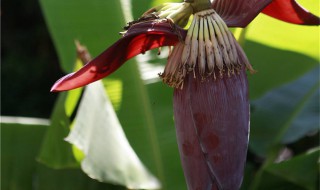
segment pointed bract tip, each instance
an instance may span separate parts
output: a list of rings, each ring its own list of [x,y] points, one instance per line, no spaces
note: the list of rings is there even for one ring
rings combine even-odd
[[[59,79],[59,80],[55,82],[53,86],[51,87],[50,92],[59,92],[62,90],[59,90],[59,81],[62,79]]]
[[[50,90],[50,92],[59,92],[57,91],[52,87]]]
[[[74,77],[74,73],[71,73],[63,77],[56,81],[52,87],[51,86],[50,92],[60,92],[74,89],[85,85],[84,83],[84,85],[76,83],[76,80],[72,80]]]
[[[66,91],[59,88],[59,84],[57,82],[51,87],[50,92],[57,92]]]
[[[62,78],[55,82],[53,86],[51,87],[50,92],[57,92],[66,91],[62,89],[61,89],[60,85],[61,87],[61,82],[60,81],[65,77]]]

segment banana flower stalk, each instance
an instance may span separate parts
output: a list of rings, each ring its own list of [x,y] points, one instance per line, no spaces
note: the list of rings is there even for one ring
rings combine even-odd
[[[182,164],[187,184],[189,190],[232,190],[239,189],[242,181],[246,158],[249,135],[249,110],[248,85],[246,70],[254,72],[243,50],[227,27],[245,27],[261,12],[278,19],[295,24],[310,25],[319,25],[319,18],[304,9],[293,0],[212,0],[186,0],[181,3],[166,3],[150,9],[141,16],[138,20],[128,23],[120,39],[78,71],[64,76],[54,84],[51,90],[55,92],[69,90],[83,86],[108,76],[115,71],[130,58],[152,49],[164,46],[175,46],[170,54],[164,71],[160,76],[165,83],[174,88],[174,116],[178,145]],[[190,16],[193,20],[187,30],[183,29],[187,24]]]

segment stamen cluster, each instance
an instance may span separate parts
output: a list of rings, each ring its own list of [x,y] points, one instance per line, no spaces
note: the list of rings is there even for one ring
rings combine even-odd
[[[195,77],[197,76],[195,72],[197,71],[203,81],[210,76],[217,78],[217,75],[222,78],[225,74],[230,77],[232,75],[239,72],[242,66],[243,61],[249,70],[253,70],[247,59],[240,61],[239,53],[241,54],[242,49],[237,47],[238,45],[233,35],[229,30],[226,24],[216,12],[212,9],[208,9],[194,14],[192,23],[188,30],[188,32],[184,42],[177,45],[170,56],[164,72],[160,75],[165,83],[166,83],[170,86],[177,88],[183,88],[183,83],[186,73],[193,72]]]

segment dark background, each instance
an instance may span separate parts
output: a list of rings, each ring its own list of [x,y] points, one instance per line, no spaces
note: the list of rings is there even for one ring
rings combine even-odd
[[[2,71],[1,76],[2,80],[1,85],[1,94],[2,98],[1,105],[1,115],[10,116],[21,116],[49,118],[57,94],[51,93],[49,91],[53,83],[62,75],[62,71],[60,70],[56,53],[42,14],[38,0],[12,1],[2,1],[1,15],[2,19],[1,62]]]

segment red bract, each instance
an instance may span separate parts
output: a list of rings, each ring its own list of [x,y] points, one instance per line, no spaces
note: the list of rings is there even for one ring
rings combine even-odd
[[[169,22],[159,22],[150,21],[136,24],[129,28],[122,38],[98,56],[88,63],[77,72],[66,75],[55,83],[51,90],[52,92],[69,90],[87,85],[88,84],[101,79],[116,71],[125,61],[141,53],[143,53],[151,49],[163,46],[174,46],[178,42],[180,38],[185,36],[185,31]]]
[[[319,25],[320,21],[318,17],[312,14],[300,6],[296,1],[292,0],[274,0],[261,12],[268,15],[283,21],[296,24],[309,25]]]
[[[214,0],[212,4],[212,8],[216,10],[226,23],[229,27],[246,27],[261,11],[265,14],[283,21],[295,24],[310,25],[319,25],[320,21],[318,17],[309,12],[303,8],[294,0],[241,0],[243,1],[235,0]]]

